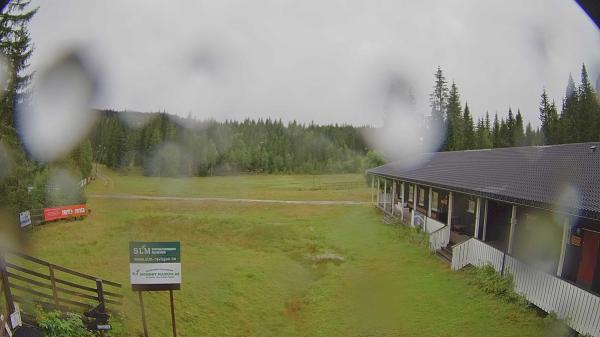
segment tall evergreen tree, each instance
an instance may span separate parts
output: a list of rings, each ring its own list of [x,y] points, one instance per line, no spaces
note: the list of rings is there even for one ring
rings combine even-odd
[[[453,81],[449,94],[447,112],[447,136],[446,149],[450,151],[461,150],[463,149],[463,127],[462,110],[460,101],[460,97],[457,86]]]
[[[598,120],[600,119],[600,105],[590,80],[584,63],[581,70],[581,83],[578,89],[577,119],[575,124],[578,131],[577,142],[588,142],[597,140],[600,131],[596,128],[599,124]]]
[[[513,129],[512,138],[513,146],[521,146],[525,145],[525,141],[524,140],[525,136],[524,131],[524,127],[522,115],[519,109],[515,117],[515,124]]]
[[[463,118],[463,149],[476,149],[475,131],[472,117],[470,113],[469,108],[467,103],[465,103]]]
[[[441,130],[446,120],[447,111],[449,94],[446,80],[443,74],[442,68],[438,66],[437,70],[435,74],[435,81],[432,92],[430,95],[430,102],[432,123],[436,124],[437,127]]]
[[[541,95],[539,111],[540,111],[540,119],[542,123],[541,131],[542,131],[544,142],[544,144],[555,144],[559,143],[559,134],[560,128],[558,124],[558,116],[554,102],[550,102],[550,100],[545,89],[544,88],[542,95]]]

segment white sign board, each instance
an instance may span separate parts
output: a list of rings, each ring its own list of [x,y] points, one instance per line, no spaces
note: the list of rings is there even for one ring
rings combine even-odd
[[[26,210],[28,211],[21,212],[19,215],[20,225],[22,228],[31,225],[31,218],[30,211]]]
[[[160,290],[179,289],[181,282],[181,265],[180,242],[130,242],[129,246],[130,260],[130,280],[133,290]]]

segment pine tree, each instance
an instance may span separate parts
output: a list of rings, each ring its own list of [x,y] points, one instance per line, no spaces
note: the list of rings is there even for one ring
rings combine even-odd
[[[559,143],[560,139],[559,138],[560,128],[558,120],[558,116],[554,102],[550,102],[545,88],[541,96],[539,111],[540,111],[540,119],[542,123],[541,129],[544,141],[544,144],[555,144]]]
[[[40,170],[37,164],[28,159],[17,137],[15,126],[15,105],[24,103],[32,75],[27,71],[29,58],[31,57],[33,48],[31,42],[27,25],[38,9],[29,10],[29,1],[15,0],[10,2],[5,6],[0,14],[0,54],[5,55],[9,66],[3,70],[7,72],[7,81],[2,84],[3,94],[0,100],[0,145],[4,146],[12,164],[9,171],[5,173],[4,179],[0,179],[0,207],[9,206],[16,211],[20,211],[37,207],[35,195],[29,192],[29,187],[33,185]]]
[[[30,1],[24,0],[15,0],[8,3],[0,15],[0,52],[7,57],[9,65],[8,69],[9,73],[8,81],[5,84],[5,93],[0,102],[2,109],[0,109],[0,122],[4,127],[13,128],[13,131],[4,129],[14,136],[14,128],[15,116],[14,107],[18,104],[23,103],[27,90],[32,78],[32,74],[27,72],[28,65],[28,61],[32,54],[33,50],[28,28],[28,24],[37,11],[37,8],[33,9],[28,9]]]
[[[446,120],[448,101],[449,94],[446,80],[443,74],[441,67],[438,66],[437,70],[435,74],[435,81],[433,91],[430,95],[430,102],[432,123],[433,123],[441,130]]]
[[[575,123],[578,133],[577,142],[589,142],[598,139],[598,132],[597,125],[599,124],[598,119],[600,119],[600,105],[588,76],[585,65],[583,63],[581,73],[581,83],[578,89],[578,100],[576,118],[576,123]]]
[[[515,123],[512,136],[513,136],[513,146],[521,146],[525,145],[525,143],[524,139],[525,139],[523,119],[521,113],[519,108],[515,118]]]
[[[460,97],[457,86],[453,81],[449,94],[447,112],[447,143],[446,149],[450,151],[463,150],[463,122],[461,108]]]
[[[472,117],[470,113],[469,108],[467,103],[465,103],[463,118],[463,122],[464,126],[463,131],[463,143],[464,141],[463,148],[466,149],[476,149],[475,133],[473,121]]]
[[[496,112],[494,119],[492,133],[492,146],[495,148],[502,147],[502,140],[501,136],[500,123],[498,118],[498,114]]]

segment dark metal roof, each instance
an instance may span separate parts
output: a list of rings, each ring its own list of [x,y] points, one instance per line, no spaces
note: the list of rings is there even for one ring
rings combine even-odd
[[[433,153],[423,155],[427,158],[425,164],[418,168],[406,168],[405,162],[401,161],[394,162],[368,170],[369,174],[378,175],[466,193],[488,198],[535,207],[549,209],[557,209],[569,213],[600,220],[600,143],[579,143],[548,146],[537,146]],[[599,146],[595,151],[591,148],[595,146]]]

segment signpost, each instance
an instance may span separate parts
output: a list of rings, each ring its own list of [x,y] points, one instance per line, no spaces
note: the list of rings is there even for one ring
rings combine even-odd
[[[29,210],[22,212],[19,214],[20,226],[22,228],[29,226],[32,224],[31,219],[31,215]]]
[[[130,280],[133,291],[138,291],[140,300],[144,333],[145,337],[148,337],[148,334],[142,294],[143,291],[163,291],[168,290],[170,294],[171,316],[173,332],[173,336],[176,337],[176,327],[173,294],[173,290],[179,290],[181,285],[181,257],[180,242],[132,242],[129,243],[130,266]]]

